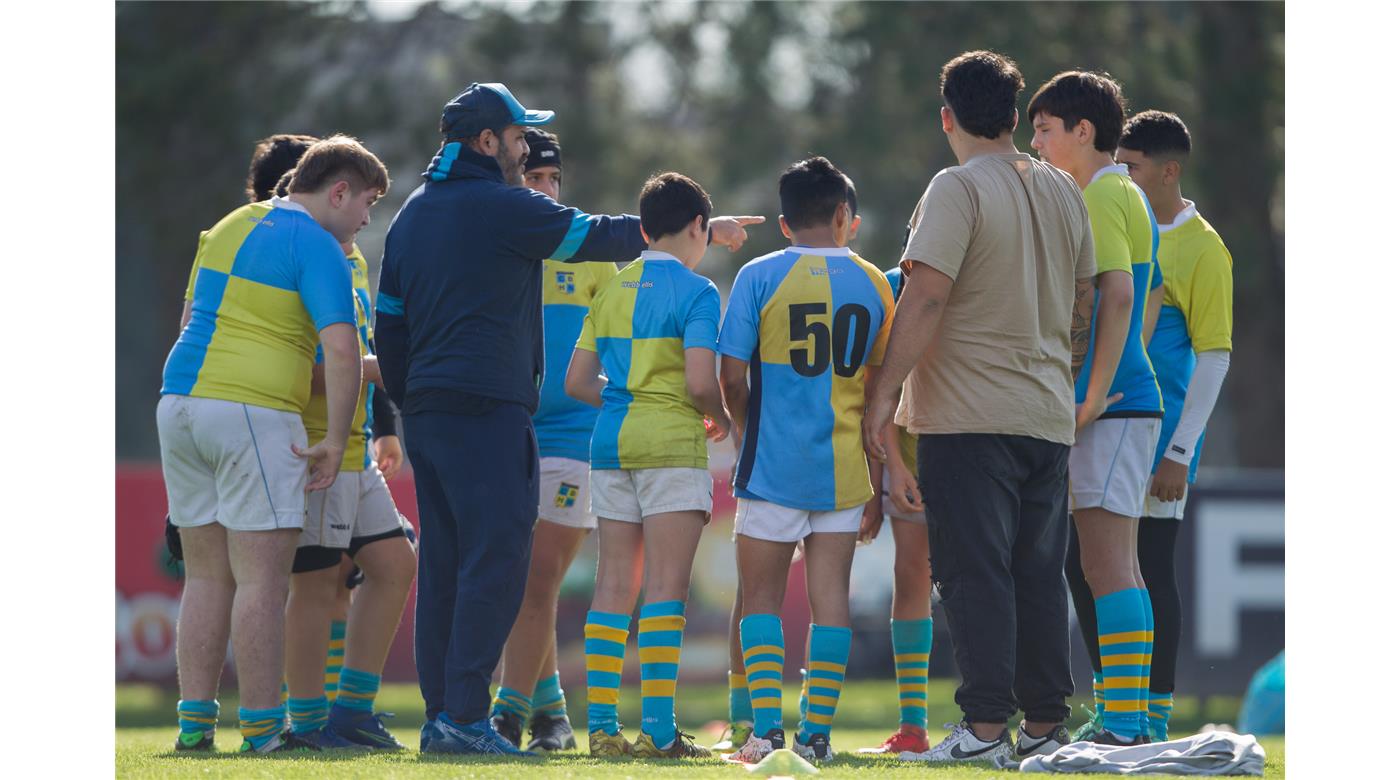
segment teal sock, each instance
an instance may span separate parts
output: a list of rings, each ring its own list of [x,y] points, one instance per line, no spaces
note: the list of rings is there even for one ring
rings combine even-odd
[[[932,617],[915,620],[891,620],[891,634],[900,707],[900,723],[927,729],[927,693],[929,658],[932,648]]]
[[[286,705],[291,721],[291,728],[292,732],[299,735],[313,732],[326,725],[329,713],[329,703],[327,697],[322,696],[313,698],[290,698]]]
[[[560,683],[559,674],[556,669],[551,676],[537,682],[531,701],[531,709],[533,713],[543,714],[550,717],[565,717],[567,713],[565,696]]]
[[[1104,727],[1121,738],[1130,739],[1140,735],[1144,702],[1139,690],[1147,638],[1147,620],[1143,612],[1143,601],[1137,588],[1119,590],[1095,600],[1100,653],[1104,682]]]
[[[781,621],[776,614],[752,614],[741,619],[740,626],[740,640],[751,699],[755,735],[762,737],[775,728],[782,729],[782,673],[785,652]]]
[[[810,744],[810,737],[817,735],[829,736],[843,685],[850,651],[852,632],[848,627],[825,626],[812,624],[810,628],[807,697],[806,711],[799,726],[797,740],[804,744]]]
[[[255,750],[259,750],[281,734],[285,726],[286,708],[282,706],[256,710],[239,707],[240,730],[244,738]]]
[[[1149,713],[1151,696],[1150,691],[1151,666],[1154,646],[1154,632],[1155,624],[1149,592],[1145,589],[1138,589],[1142,601],[1146,626],[1146,635],[1142,666],[1139,678],[1139,698],[1141,702],[1140,719],[1140,734],[1150,736],[1151,730]]]
[[[381,676],[346,667],[342,670],[336,705],[342,708],[366,712],[371,712],[381,684]]]
[[[752,723],[754,717],[750,694],[746,677],[741,671],[737,673],[730,669],[728,676],[729,680],[729,719],[730,723],[747,722]]]
[[[492,716],[503,713],[512,713],[518,716],[522,721],[528,719],[530,712],[531,700],[521,692],[501,684],[497,691],[491,712]]]
[[[219,703],[215,700],[182,700],[178,702],[177,711],[181,733],[213,732],[216,728],[219,711]]]
[[[652,738],[653,743],[659,748],[667,748],[674,742],[677,733],[674,706],[677,675],[685,623],[685,602],[677,600],[643,604],[639,613],[638,632],[642,702],[641,730]]]
[[[1104,679],[1102,671],[1095,671],[1093,674],[1093,696],[1096,716],[1102,721],[1105,709],[1104,702]]]
[[[325,694],[330,702],[334,703],[338,697],[340,678],[343,667],[345,649],[346,621],[333,621],[331,625],[330,643],[328,649],[327,660],[324,675],[324,686]]]
[[[611,736],[619,733],[618,708],[620,680],[631,617],[627,615],[589,610],[586,617],[584,650],[585,654],[589,732],[602,731]]]
[[[1154,742],[1160,742],[1169,741],[1168,728],[1173,706],[1173,692],[1158,692],[1152,691],[1149,695],[1149,710],[1148,714],[1149,736]]]

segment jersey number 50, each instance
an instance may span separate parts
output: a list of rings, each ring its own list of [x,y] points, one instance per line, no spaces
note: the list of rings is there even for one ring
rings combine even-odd
[[[830,330],[821,319],[809,320],[814,317],[822,317],[827,314],[827,303],[798,303],[789,305],[790,339],[794,342],[814,342],[810,351],[807,346],[790,350],[790,364],[799,375],[809,377],[821,376],[832,365],[833,345],[835,349],[835,374],[844,377],[854,377],[863,363],[871,324],[871,316],[868,309],[856,303],[848,303],[835,310]]]

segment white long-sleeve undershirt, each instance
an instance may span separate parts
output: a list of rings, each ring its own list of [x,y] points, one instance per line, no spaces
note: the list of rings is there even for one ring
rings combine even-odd
[[[1163,456],[1178,463],[1189,464],[1215,405],[1229,367],[1231,353],[1227,350],[1210,350],[1197,353],[1197,362],[1188,385],[1179,420]]]

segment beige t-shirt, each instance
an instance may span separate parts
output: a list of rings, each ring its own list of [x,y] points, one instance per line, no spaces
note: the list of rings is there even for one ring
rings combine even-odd
[[[1075,440],[1074,399],[1070,363],[1070,328],[1076,280],[1096,275],[1090,223],[1080,189],[1069,175],[1024,153],[983,155],[936,174],[914,211],[903,263],[922,262],[954,279],[934,340],[906,379],[895,422],[914,433],[989,433],[1022,435],[1070,445]]]

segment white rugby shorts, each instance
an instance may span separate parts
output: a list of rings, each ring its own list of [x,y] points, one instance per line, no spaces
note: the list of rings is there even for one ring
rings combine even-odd
[[[540,458],[539,501],[538,518],[571,528],[592,529],[597,528],[597,517],[590,512],[590,489],[589,466],[587,462],[569,458],[551,456]]]
[[[668,512],[691,511],[703,511],[708,522],[712,508],[713,481],[707,469],[674,467],[668,468],[590,470],[590,512],[600,518],[639,523],[646,517]]]
[[[1099,508],[1127,517],[1138,518],[1143,509],[1143,499],[1149,486],[1156,445],[1161,426],[1161,419],[1137,417],[1099,419],[1080,430],[1069,455],[1070,499],[1071,510]]]
[[[342,471],[330,488],[309,493],[307,519],[298,547],[316,546],[344,550],[349,549],[352,539],[376,536],[400,529],[402,521],[384,478],[377,465],[371,461],[370,467],[358,472]]]
[[[813,533],[856,533],[859,529],[863,514],[864,505],[831,511],[816,511],[792,508],[765,501],[739,498],[737,502],[734,533],[752,538],[776,542],[796,542]]]
[[[292,444],[305,449],[308,440],[299,414],[225,400],[166,394],[157,405],[157,422],[163,474],[171,522],[178,527],[198,527],[216,522],[232,531],[258,531],[303,528],[306,512],[307,463],[292,452]]]

